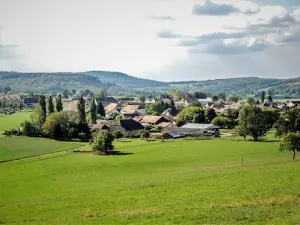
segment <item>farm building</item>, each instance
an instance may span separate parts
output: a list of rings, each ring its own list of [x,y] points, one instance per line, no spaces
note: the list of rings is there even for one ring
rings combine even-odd
[[[139,122],[143,124],[143,123],[153,125],[158,125],[163,122],[170,122],[167,119],[162,116],[151,116],[150,115],[142,117],[140,121]]]
[[[90,129],[100,131],[98,132],[104,131],[108,131],[109,129],[109,127],[107,125],[103,124],[90,124],[88,125]]]
[[[135,137],[139,136],[139,132],[144,129],[144,128],[141,123],[138,122],[132,119],[122,119],[118,121],[116,121],[110,125],[109,130],[112,131],[120,130],[123,133],[124,137]]]
[[[189,136],[213,136],[218,137],[219,135],[219,127],[212,124],[201,124],[193,123],[189,123],[181,127],[167,127],[163,128],[163,133],[176,133],[180,135]]]

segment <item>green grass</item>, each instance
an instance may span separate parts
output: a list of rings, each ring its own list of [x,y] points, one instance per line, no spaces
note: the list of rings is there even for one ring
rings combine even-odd
[[[256,143],[222,139],[202,140],[181,140],[161,142],[157,141],[150,142],[126,139],[115,143],[116,150],[133,154],[109,156],[94,155],[90,152],[58,154],[22,161],[11,162],[0,164],[1,195],[0,216],[1,223],[14,224],[281,224],[299,224],[300,218],[300,191],[299,187],[300,179],[299,173],[300,165],[299,161],[292,161],[290,152],[278,152],[278,142],[266,142]],[[241,165],[241,157],[244,157],[244,165]]]
[[[25,112],[17,112],[11,115],[3,115],[3,113],[0,117],[0,131],[15,129],[19,127],[20,123],[24,122],[25,120],[29,120],[30,118],[30,114],[33,112],[27,112],[23,111]]]
[[[48,139],[40,138],[19,137],[15,136],[9,137],[5,137],[0,135],[0,162],[5,161],[16,159],[20,159],[26,157],[35,156],[50,153],[72,149],[80,147],[87,143],[71,142],[62,142]]]

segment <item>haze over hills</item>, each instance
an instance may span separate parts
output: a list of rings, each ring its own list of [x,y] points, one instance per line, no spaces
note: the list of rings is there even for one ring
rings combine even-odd
[[[139,78],[119,72],[97,71],[92,71],[72,73],[68,72],[46,73],[30,73],[8,72],[0,72],[0,87],[8,86],[12,88],[13,91],[18,91],[29,92],[33,91],[40,92],[47,92],[60,91],[64,89],[88,89],[93,90],[101,88],[108,88],[118,87],[121,89],[120,94],[124,94],[121,90],[128,89],[145,90],[158,91],[156,92],[166,91],[170,89],[176,89],[184,91],[201,91],[211,93],[218,93],[222,92],[245,95],[250,94],[255,94],[260,91],[270,89],[279,94],[284,95],[296,95],[300,96],[300,78],[284,79],[270,79],[254,77],[217,79],[213,80],[199,81],[163,82]]]

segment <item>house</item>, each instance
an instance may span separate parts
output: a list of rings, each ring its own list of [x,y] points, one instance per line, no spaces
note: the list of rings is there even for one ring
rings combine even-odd
[[[218,113],[221,113],[225,111],[226,110],[226,106],[225,108],[226,104],[224,102],[220,101],[221,102],[215,102],[209,107],[213,109]]]
[[[294,105],[292,106],[296,106],[300,105],[300,100],[294,100],[296,101],[292,101],[290,102]]]
[[[186,100],[186,99],[181,99],[180,101],[176,102],[175,101],[175,106],[183,105],[181,106],[186,107],[190,105],[191,103]]]
[[[198,99],[198,100],[201,105],[202,106],[206,106],[207,103],[212,103],[213,102],[212,98],[208,97],[204,99]]]
[[[100,131],[98,132],[107,131],[109,130],[109,127],[107,125],[103,124],[90,124],[88,125],[90,129]]]
[[[95,98],[95,103],[97,107],[100,103],[101,101],[102,105],[107,105],[111,103],[119,103],[118,100],[114,99],[116,98],[110,97],[107,97],[103,98]]]
[[[38,103],[38,97],[27,97],[29,98],[24,98],[24,106],[29,107],[33,107],[37,105]]]
[[[124,106],[121,110],[120,112],[126,117],[130,117],[132,118],[138,115],[138,113],[139,105],[131,105],[127,104],[129,105]]]
[[[177,113],[178,115],[177,110],[173,110],[172,108],[169,108],[165,110],[160,114],[164,116],[168,116],[172,117],[177,115]]]
[[[110,125],[109,130],[112,131],[120,130],[123,133],[124,137],[135,137],[139,136],[140,131],[144,129],[144,128],[141,123],[138,122],[132,119],[123,119],[116,121]]]
[[[150,116],[144,116],[140,121],[140,123],[144,124],[142,123],[153,125],[158,125],[163,122],[170,122],[167,119],[162,116],[152,116],[148,115]]]
[[[145,100],[145,104],[150,104],[154,103],[158,101],[156,98],[146,98]]]
[[[112,113],[115,112],[119,113],[120,104],[118,103],[112,103],[108,104],[104,109],[105,109],[105,112],[107,115]]]
[[[76,112],[77,110],[77,108],[78,100],[74,100],[64,99],[62,100],[63,106],[63,110],[65,111],[69,111]]]

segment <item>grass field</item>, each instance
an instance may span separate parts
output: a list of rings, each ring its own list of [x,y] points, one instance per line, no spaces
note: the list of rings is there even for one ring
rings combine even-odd
[[[18,159],[26,157],[34,156],[61,151],[80,147],[87,144],[86,143],[72,142],[61,142],[53,140],[41,138],[18,137],[16,136],[8,137],[0,136],[0,162],[9,160]]]
[[[0,131],[15,129],[19,127],[20,123],[24,122],[25,120],[29,120],[30,118],[30,114],[33,112],[17,112],[11,115],[3,115],[3,113],[0,117]]]
[[[158,141],[148,142],[140,140],[126,140],[115,143],[116,150],[122,151],[124,155],[104,156],[95,155],[89,152],[77,153],[73,152],[49,155],[45,157],[5,163],[0,164],[1,194],[0,217],[1,223],[14,224],[279,224],[299,224],[300,218],[300,175],[300,162],[291,160],[291,152],[278,152],[278,141],[255,143],[222,139],[202,140],[181,140],[162,142]],[[244,165],[241,165],[241,157],[244,157]]]

